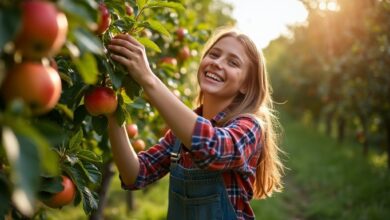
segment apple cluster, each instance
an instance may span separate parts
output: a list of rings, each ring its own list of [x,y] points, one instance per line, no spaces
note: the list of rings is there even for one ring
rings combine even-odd
[[[144,141],[144,140],[137,138],[139,139],[135,139],[138,135],[138,128],[137,124],[133,123],[131,123],[126,125],[126,130],[129,138],[131,142],[131,144],[136,153],[140,152],[141,151],[145,150],[146,145]]]
[[[21,57],[21,59],[15,61],[8,69],[1,88],[1,94],[7,104],[17,99],[22,100],[25,104],[29,106],[33,114],[37,115],[46,113],[55,107],[60,97],[62,89],[60,77],[54,65],[50,66],[49,61],[45,64],[41,61],[51,59],[51,63],[56,62],[51,57],[55,56],[62,47],[66,39],[68,28],[68,22],[65,14],[59,11],[54,3],[48,1],[34,0],[20,2],[21,18],[21,26],[13,42],[14,50],[13,49],[14,57]]]

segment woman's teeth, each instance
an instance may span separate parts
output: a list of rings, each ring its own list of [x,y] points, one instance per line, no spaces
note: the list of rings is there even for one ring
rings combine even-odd
[[[223,79],[221,78],[217,75],[213,73],[207,72],[206,71],[206,75],[207,77],[219,82],[223,82]]]

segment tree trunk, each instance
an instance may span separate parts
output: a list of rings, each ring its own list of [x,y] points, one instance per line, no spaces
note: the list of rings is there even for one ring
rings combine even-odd
[[[127,191],[126,192],[126,202],[127,212],[130,212],[134,210],[135,206],[133,191],[129,190]]]
[[[98,209],[94,212],[93,212],[89,218],[91,220],[103,220],[104,218],[104,212],[103,214],[107,201],[108,195],[108,191],[110,184],[111,180],[115,173],[114,171],[114,167],[112,161],[110,160],[105,163],[103,169],[103,173],[101,186],[98,190],[99,196],[99,200]]]
[[[325,131],[326,135],[331,136],[332,128],[332,122],[333,112],[330,112],[326,114],[325,119],[326,120],[325,123]]]
[[[367,117],[363,117],[365,116],[363,114],[359,114],[359,119],[362,125],[363,131],[362,130],[363,134],[362,142],[363,148],[363,155],[366,157],[368,154],[368,136],[368,128]]]
[[[341,115],[338,119],[338,124],[337,139],[340,143],[344,141],[345,133],[345,127],[346,121],[344,117],[342,116]]]
[[[389,171],[390,169],[390,120],[389,118],[385,120],[386,128],[387,144],[386,142],[387,146],[387,163]]]

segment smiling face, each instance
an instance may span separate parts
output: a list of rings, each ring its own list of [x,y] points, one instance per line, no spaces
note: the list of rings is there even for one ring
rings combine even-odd
[[[198,79],[200,86],[200,88],[204,98],[212,97],[222,101],[231,101],[240,93],[246,93],[246,84],[244,83],[248,73],[249,59],[243,46],[238,39],[231,36],[225,36],[219,40],[210,48],[201,61],[198,72]]]

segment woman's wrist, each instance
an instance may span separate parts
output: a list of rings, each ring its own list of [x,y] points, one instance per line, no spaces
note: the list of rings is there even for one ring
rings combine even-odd
[[[148,73],[144,74],[144,76],[140,80],[139,84],[143,87],[144,90],[148,90],[148,88],[152,88],[155,87],[157,80],[159,80],[157,76],[150,70]]]

